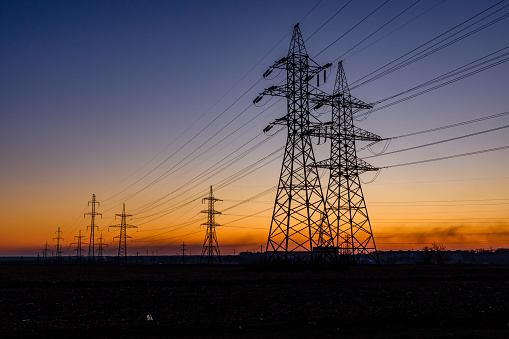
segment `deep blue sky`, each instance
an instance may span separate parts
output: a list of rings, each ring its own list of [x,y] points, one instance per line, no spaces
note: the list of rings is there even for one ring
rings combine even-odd
[[[31,230],[43,219],[36,242],[49,240],[58,224],[71,233],[77,229],[74,220],[80,216],[92,193],[111,204],[111,214],[120,212],[115,199],[125,199],[133,209],[146,202],[155,200],[186,181],[201,175],[201,171],[256,135],[270,122],[284,114],[284,105],[267,113],[164,181],[143,192],[146,196],[129,198],[129,194],[143,187],[184,158],[241,112],[264,88],[284,79],[283,74],[271,81],[263,80],[177,154],[131,188],[119,193],[175,152],[251,87],[272,63],[287,54],[292,27],[317,5],[300,24],[305,40],[348,1],[0,1],[0,157],[1,211],[11,227],[23,231]],[[508,64],[503,64],[441,89],[375,113],[359,126],[384,136],[394,136],[507,111],[509,106]],[[378,180],[365,191],[372,201],[413,200],[466,197],[487,199],[506,197],[499,189],[507,187],[507,177],[507,150],[480,156],[384,171]],[[347,77],[352,82],[478,13],[499,1],[422,0],[378,33],[343,58]],[[508,45],[509,21],[504,20],[424,59],[351,92],[364,101],[373,102],[412,87]],[[445,145],[370,160],[374,165],[381,166],[500,146],[509,144],[506,130]],[[384,2],[356,0],[349,5],[306,42],[308,53],[314,56]],[[318,63],[333,61],[409,5],[413,1],[391,0],[372,16],[316,58]],[[241,200],[277,184],[281,160],[277,160],[262,170],[218,192],[226,200]],[[392,143],[392,150],[507,124],[506,118],[464,128]],[[214,184],[285,144],[283,133],[241,162],[210,179],[210,184]],[[206,145],[212,145],[261,112],[262,108],[252,107]],[[425,190],[400,183],[429,182],[450,182]],[[360,50],[437,4],[435,8],[366,49]],[[469,183],[459,191],[453,182],[457,178]],[[162,224],[148,224],[146,228],[170,225],[171,214]],[[328,150],[322,147],[317,153],[318,161],[327,156]],[[213,107],[216,102],[240,79],[240,83]],[[271,218],[257,219],[266,228]],[[495,16],[509,13],[506,7]],[[172,143],[188,127],[188,132]],[[263,198],[271,201],[273,194]]]

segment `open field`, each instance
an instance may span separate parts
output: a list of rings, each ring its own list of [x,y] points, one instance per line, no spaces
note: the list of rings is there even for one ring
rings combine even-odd
[[[509,337],[509,266],[364,266],[345,270],[288,268],[263,268],[256,266],[218,266],[210,267],[193,265],[103,266],[68,266],[2,265],[0,269],[0,334],[1,338],[30,336],[53,337],[223,337],[275,337],[408,338],[416,337],[435,338],[496,338]],[[148,313],[154,318],[147,322]]]

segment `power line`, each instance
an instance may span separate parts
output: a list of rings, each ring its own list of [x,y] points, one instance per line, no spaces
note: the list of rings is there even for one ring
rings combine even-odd
[[[250,140],[238,148],[234,151],[227,155],[207,169],[203,171],[192,179],[183,184],[164,196],[142,206],[136,209],[141,211],[138,213],[143,213],[154,208],[148,208],[150,207],[166,198],[180,190],[192,184],[194,184],[190,189],[196,187],[205,181],[207,181],[214,176],[220,173],[225,169],[230,166],[239,161],[260,147],[272,138],[272,136],[261,141],[245,151],[224,163],[225,160],[263,134],[261,133]],[[207,174],[208,172],[208,177],[203,177]],[[201,180],[198,182],[196,181]]]
[[[379,68],[351,83],[353,85],[351,89],[353,90],[359,87],[377,79],[403,67],[402,65],[418,55],[443,42],[466,29],[481,21],[498,12],[507,6],[507,5],[503,7],[470,25],[464,28],[450,36],[431,46],[422,51],[415,55],[405,60],[385,71],[373,77],[358,84],[357,83],[392,64],[401,59],[418,50],[428,44],[438,39],[448,33],[463,25],[469,21],[472,20],[482,14],[506,0],[503,0],[495,4],[480,12],[443,33],[424,43],[410,51]],[[474,33],[466,33],[463,37],[469,36]],[[492,21],[492,24],[499,21],[497,19]],[[487,27],[482,28],[475,31],[476,32],[483,29]],[[435,52],[443,48],[443,47],[435,50]],[[445,48],[450,45],[449,43]],[[420,58],[414,61],[420,60]]]
[[[488,149],[465,153],[453,155],[442,157],[429,159],[418,161],[411,162],[392,165],[381,167],[383,169],[412,165],[425,163],[437,161],[446,160],[455,158],[468,156],[497,151],[507,149],[509,148],[509,145],[505,146],[504,146]]]
[[[499,65],[508,61],[509,61],[509,57],[497,61],[475,70],[429,88],[400,99],[378,107],[364,113],[356,113],[356,119],[363,119],[375,112],[381,110],[408,100],[435,90],[461,80]],[[448,72],[413,88],[377,101],[379,103],[383,102],[418,89],[425,87],[448,78],[465,72],[469,70],[483,65],[491,61],[493,61],[509,54],[509,53],[504,53],[504,54],[472,66],[468,67],[472,62],[462,66],[453,71]],[[494,54],[492,52],[491,54],[476,60],[475,62]],[[502,50],[509,48],[508,46],[494,53],[497,53]]]
[[[394,33],[422,16],[426,14],[443,3],[448,0],[442,0],[425,11],[408,21],[402,25],[399,26],[395,29],[376,40],[368,45],[347,57],[342,60],[346,60],[352,57],[370,47],[380,41],[384,39],[388,36]]]
[[[395,139],[413,136],[422,134],[432,132],[438,131],[450,128],[457,127],[469,124],[483,121],[491,119],[509,115],[509,111],[499,113],[479,118],[471,120],[461,122],[447,125],[434,128],[405,134],[389,138],[394,140]]]
[[[176,172],[197,159],[204,154],[209,152],[213,148],[223,141],[229,137],[241,128],[247,125],[252,119],[244,124],[233,132],[226,136],[218,142],[203,151],[191,159],[185,164],[180,164],[184,159],[172,167],[171,169],[147,186],[148,187],[166,178],[170,175]],[[216,164],[216,165],[231,156],[243,147],[249,144],[253,140],[264,134],[260,133],[253,138],[242,146],[238,148],[234,151],[226,156]],[[250,153],[267,141],[273,136],[271,136],[259,143],[257,147],[251,150],[247,153],[243,154],[243,156],[239,158],[234,162],[236,162]],[[164,198],[186,186],[191,182],[189,182],[186,184],[181,186],[175,190],[171,193],[166,195],[160,199]],[[266,111],[278,102],[275,103],[260,113],[261,114]],[[209,167],[208,171],[215,166]],[[225,167],[224,163],[221,167]],[[174,168],[179,165],[181,167]],[[129,197],[130,199],[134,194]],[[213,137],[217,134],[216,133]]]
[[[420,2],[420,0],[416,0],[414,3],[409,6],[399,13],[394,17],[388,21],[383,25],[369,35],[358,43],[342,54],[342,55],[335,59],[333,63],[338,62],[336,61],[342,60],[343,56],[344,56],[351,51],[368,39],[381,30],[386,26],[392,22],[411,8],[419,2]]]
[[[384,140],[390,141],[402,138],[434,132],[442,130],[461,126],[473,123],[475,123],[509,115],[509,111],[499,113],[483,117],[461,122],[456,123],[442,126],[424,130],[405,134],[393,137],[384,138]],[[371,147],[379,142],[373,142],[359,149],[358,152],[368,149],[371,150]],[[374,154],[381,154],[376,152],[370,151]],[[385,153],[384,149],[381,153]]]
[[[214,107],[229,93],[242,82],[241,81],[245,79],[247,75],[251,73],[279,44],[293,31],[290,30],[247,72],[224,94],[192,124],[167,146],[152,159],[148,163],[152,161],[186,133]],[[118,193],[103,200],[107,201],[124,192],[146,177],[158,168],[191,142],[206,129],[211,125],[243,97],[264,78],[262,77],[245,92],[201,130],[196,134],[187,142],[176,151],[150,171],[132,184]],[[320,0],[308,11],[300,21],[304,21],[310,13],[314,11],[315,9],[321,2]],[[145,163],[140,169],[146,165]],[[130,178],[134,173],[129,176]]]
[[[305,40],[303,41],[307,42],[310,39],[319,31],[328,23],[337,15],[349,4],[354,0],[350,0],[337,11],[324,23],[316,30]]]
[[[349,33],[368,18],[375,13],[386,4],[391,0],[386,0],[386,1],[370,13],[360,21],[352,27],[346,32],[338,38],[331,43],[321,51],[317,54],[316,54],[314,58],[315,58],[321,54]]]
[[[312,11],[314,11],[314,10],[322,1],[323,0],[319,0],[306,14],[299,22],[301,22],[305,20]],[[287,35],[288,35],[292,32],[290,31]]]
[[[484,204],[474,203],[470,203],[468,204],[438,204],[434,205],[428,204],[411,204],[401,205],[404,207],[454,207],[475,206],[490,206],[509,205],[509,203],[494,203]],[[389,207],[389,206],[394,207],[394,204],[393,204],[389,202],[387,204],[381,203],[372,203],[376,206],[380,206]]]
[[[451,202],[475,202],[482,201],[480,202],[489,201],[509,201],[509,198],[492,198],[488,199],[464,199],[442,200],[423,200],[401,201],[386,201],[382,203],[386,203],[397,204],[414,203],[424,203]],[[375,204],[378,202],[370,202]]]
[[[315,4],[315,7],[319,4],[319,2],[316,6]],[[314,8],[313,7],[313,9],[314,9]],[[308,37],[308,39],[309,39],[309,38]],[[187,164],[186,163],[186,165],[187,165]],[[182,167],[181,166],[181,168],[182,168]]]
[[[181,150],[190,143],[207,128],[227,111],[237,103],[243,97],[253,89],[262,79],[260,79],[247,90],[238,98],[231,104],[219,115],[215,118],[205,127],[199,132],[195,135],[182,146],[180,147],[173,153],[162,162],[146,174],[123,190],[111,197],[106,200],[108,200],[124,192],[128,189],[136,184],[153,172]],[[247,111],[252,105],[250,105],[245,109],[232,120],[224,126],[217,132],[211,137],[204,142],[198,147],[188,154],[182,161],[186,159],[196,152],[201,147],[230,124],[241,115]],[[130,195],[126,198],[118,200],[113,203],[124,200],[128,200],[140,192],[151,186],[154,182],[154,181],[143,188],[139,190],[135,193]],[[164,173],[166,174],[171,170],[177,165],[173,165],[169,170]],[[157,180],[161,178],[162,174]]]
[[[460,136],[442,140],[429,143],[392,151],[365,157],[361,159],[367,159],[380,156],[393,154],[406,151],[432,146],[444,143],[458,140],[475,136],[500,130],[504,129],[509,127],[509,125],[504,125],[506,126],[502,126],[486,130],[468,134]]]
[[[276,159],[268,160],[268,159],[278,154],[282,149],[281,148],[274,151],[268,155],[255,162],[248,166],[224,179],[218,183],[216,185],[222,188],[234,182],[247,175],[246,172],[249,174],[257,170],[271,162]],[[170,201],[175,198],[171,198],[171,199],[158,205],[152,207],[143,211],[144,212],[162,206]],[[202,182],[206,180],[215,175],[213,172],[209,177],[203,179],[199,182],[194,184],[191,188],[198,186]],[[180,206],[179,208],[191,203],[195,199],[190,199],[186,204]],[[167,210],[164,210],[151,215],[155,215],[167,212]],[[172,207],[170,211],[174,211],[174,207]],[[217,170],[220,172],[221,168]],[[194,196],[201,195],[201,193]],[[172,193],[176,191],[175,189]],[[255,167],[258,166],[258,168]]]

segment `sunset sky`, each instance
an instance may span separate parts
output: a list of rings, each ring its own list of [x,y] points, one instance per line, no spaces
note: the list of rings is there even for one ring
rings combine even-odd
[[[81,230],[88,241],[90,217],[84,218],[94,193],[101,204],[96,210],[104,215],[97,223],[108,246],[105,255],[115,255],[118,245],[112,241],[118,232],[116,215],[126,203],[126,213],[133,214],[128,253],[176,254],[184,241],[195,255],[200,253],[205,234],[202,198],[213,185],[219,212],[217,234],[221,252],[258,251],[266,244],[281,165],[286,132],[262,134],[263,127],[286,114],[286,100],[263,100],[257,108],[251,103],[263,89],[286,80],[284,73],[271,75],[272,80],[261,79],[268,67],[287,54],[293,26],[299,22],[309,55],[319,64],[335,63],[323,90],[331,93],[338,60],[342,60],[353,95],[366,102],[378,102],[446,74],[451,75],[380,103],[366,120],[356,121],[356,125],[390,140],[384,156],[364,150],[357,155],[376,167],[384,167],[374,182],[375,173],[362,174],[364,194],[378,250],[419,249],[434,242],[443,243],[448,249],[509,248],[509,148],[420,164],[399,165],[509,146],[509,63],[505,62],[509,51],[509,1],[450,0],[232,1],[0,1],[0,214],[0,255],[38,255],[46,242],[54,250],[57,227],[62,229],[64,255],[72,254],[71,243]],[[328,157],[329,143],[314,146],[317,161]],[[390,106],[385,105],[443,84],[439,88]],[[463,138],[400,152],[391,152],[458,137]],[[413,57],[392,73],[382,72]],[[386,142],[371,147],[375,153],[383,151]],[[404,135],[449,126],[455,126],[411,136]],[[330,120],[330,112],[321,110],[323,122]],[[327,176],[324,172],[321,183],[326,190]],[[364,85],[364,80],[383,75]]]

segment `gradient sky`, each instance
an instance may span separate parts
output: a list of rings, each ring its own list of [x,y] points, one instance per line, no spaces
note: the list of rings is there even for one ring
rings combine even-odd
[[[260,134],[264,126],[285,114],[285,103],[275,98],[258,108],[250,103],[265,88],[284,80],[284,74],[256,83],[267,68],[287,53],[293,26],[299,22],[308,53],[321,65],[341,57],[350,84],[492,6],[483,16],[501,10],[464,33],[509,12],[505,1],[422,0],[353,49],[356,45],[414,2],[391,0],[358,26],[354,26],[386,1],[351,1],[344,10],[327,22],[347,1],[314,1],[0,1],[0,174],[1,202],[0,255],[39,254],[46,241],[53,250],[56,227],[63,229],[64,255],[73,253],[70,244],[80,231],[88,236],[87,203],[95,193],[104,217],[97,222],[108,246],[106,254],[116,254],[113,239],[119,229],[108,229],[125,201],[127,213],[134,214],[129,251],[156,251],[160,254],[175,254],[183,241],[198,255],[206,232],[199,224],[205,221],[201,201],[212,184],[219,199],[215,209],[226,212],[216,220],[225,226],[216,229],[223,254],[256,249],[266,243],[274,199],[274,191],[239,206],[234,205],[277,185],[283,153],[268,158],[273,161],[260,169],[224,186],[221,182],[285,145],[286,131],[282,131],[246,157],[216,172],[215,164],[231,154],[235,156],[268,137]],[[383,169],[375,181],[363,187],[378,249],[418,249],[437,241],[452,249],[509,247],[509,149],[493,152],[435,162]],[[504,63],[426,94],[376,112],[357,125],[384,137],[393,137],[509,111],[509,63]],[[401,92],[508,46],[509,19],[504,19],[406,67],[351,91],[360,99],[371,103]],[[509,145],[507,128],[439,145],[365,159],[371,164],[382,167]],[[447,130],[392,140],[386,152],[509,125],[509,115]],[[315,147],[317,161],[327,157],[329,150],[327,144]],[[361,176],[366,183],[374,177],[371,172]],[[333,80],[320,88],[331,92]],[[372,156],[368,150],[358,154],[360,158]],[[372,148],[379,153],[383,143]]]

